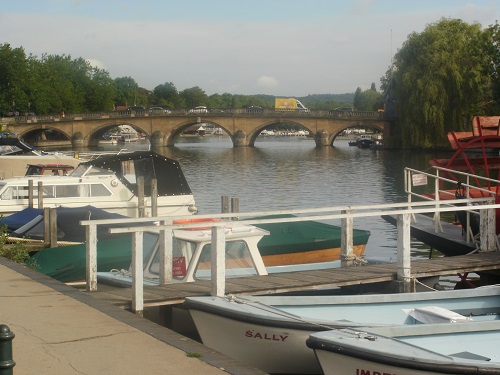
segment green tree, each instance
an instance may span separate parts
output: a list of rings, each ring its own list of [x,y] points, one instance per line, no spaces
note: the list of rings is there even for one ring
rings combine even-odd
[[[155,96],[158,100],[157,104],[164,107],[172,109],[178,108],[179,103],[180,101],[179,94],[175,85],[171,82],[167,82],[159,85],[154,88],[153,92]]]
[[[28,84],[29,70],[28,60],[23,48],[13,48],[8,44],[4,44],[0,46],[0,111],[2,115],[6,115],[10,112],[17,111],[23,112],[28,110],[29,94]]]
[[[485,32],[485,49],[490,60],[487,69],[486,74],[491,76],[491,101],[487,103],[485,110],[485,114],[490,115],[498,115],[500,112],[500,27],[497,21],[495,24],[490,26]]]
[[[122,106],[129,105],[134,105],[137,99],[137,94],[139,87],[135,80],[131,77],[119,77],[114,79],[115,93],[115,104]]]
[[[377,111],[378,109],[383,107],[383,95],[376,91],[374,82],[369,90],[361,91],[361,88],[358,87],[355,93],[354,98],[354,106],[355,110],[360,111]]]
[[[114,100],[116,93],[114,82],[107,71],[105,70],[94,67],[90,67],[89,75],[90,79],[87,83],[85,89],[85,105],[86,111],[112,111],[114,107]]]
[[[187,108],[192,108],[198,106],[209,106],[209,101],[208,97],[204,91],[200,87],[196,86],[191,88],[186,89],[180,92],[180,96],[184,101]]]
[[[469,24],[457,19],[442,19],[438,22],[428,25],[422,33],[412,33],[395,56],[393,65],[383,80],[383,88],[391,87],[397,119],[392,139],[399,147],[431,148],[437,146],[447,146],[447,133],[454,130],[462,130],[464,122],[469,124],[473,115],[477,115],[484,104],[484,90],[489,87],[490,77],[484,74],[487,62],[485,55],[482,30],[479,24]]]

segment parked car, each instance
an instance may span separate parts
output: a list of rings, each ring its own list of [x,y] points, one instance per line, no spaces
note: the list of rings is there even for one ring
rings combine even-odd
[[[258,113],[263,111],[263,108],[259,106],[251,106],[247,107],[247,112],[252,113]]]
[[[152,114],[164,114],[171,113],[171,111],[162,107],[153,107],[149,108],[149,113]]]
[[[334,109],[336,110],[331,110],[330,109],[329,114],[333,115],[337,115],[341,116],[344,114],[348,115],[352,115],[353,109],[352,107],[338,107]]]
[[[146,110],[144,106],[130,106],[127,108],[127,112],[131,113],[140,114],[145,113]]]
[[[198,114],[208,113],[209,111],[207,107],[205,106],[198,106],[194,108],[189,110],[188,113],[200,113]]]

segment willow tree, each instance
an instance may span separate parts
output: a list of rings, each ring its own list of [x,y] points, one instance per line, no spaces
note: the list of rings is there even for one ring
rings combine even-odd
[[[396,116],[396,124],[393,134],[393,142],[405,148],[429,148],[448,145],[446,134],[454,130],[461,130],[470,123],[471,117],[478,114],[485,99],[484,93],[490,86],[490,77],[484,74],[486,61],[484,54],[483,32],[479,24],[469,24],[457,19],[442,19],[437,23],[428,25],[422,33],[412,33],[394,57],[393,65],[386,76],[385,88],[391,88]]]

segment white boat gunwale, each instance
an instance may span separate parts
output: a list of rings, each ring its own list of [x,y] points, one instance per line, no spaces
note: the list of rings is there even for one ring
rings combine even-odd
[[[359,326],[367,326],[367,323],[341,320],[313,318],[309,316],[302,316],[279,309],[279,306],[306,306],[310,307],[328,305],[333,303],[337,306],[363,305],[391,303],[420,302],[423,293],[425,293],[425,301],[430,307],[433,300],[452,299],[456,300],[486,297],[491,296],[493,287],[496,296],[500,296],[500,286],[485,286],[470,290],[433,291],[418,293],[380,294],[366,295],[326,296],[281,296],[238,296],[216,297],[186,297],[184,304],[186,308],[218,315],[233,320],[270,327],[320,331],[336,328]],[[498,307],[492,306],[484,306],[473,310],[475,316],[500,313]],[[471,313],[470,309],[462,308],[454,308],[453,311],[463,315]],[[398,324],[373,323],[368,325],[374,327],[390,327]],[[237,304],[248,305],[248,309],[231,308]],[[419,324],[416,326],[421,327],[426,324]]]

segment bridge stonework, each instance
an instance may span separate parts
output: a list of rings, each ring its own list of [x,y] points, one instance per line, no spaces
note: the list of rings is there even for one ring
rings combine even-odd
[[[71,141],[73,147],[81,147],[96,146],[104,133],[114,127],[120,125],[128,125],[148,135],[152,146],[174,146],[178,136],[189,127],[196,124],[209,123],[216,125],[223,129],[231,139],[234,147],[252,147],[261,131],[272,125],[283,123],[291,123],[300,125],[310,132],[314,137],[316,146],[331,146],[338,135],[347,128],[361,126],[377,129],[382,132],[385,140],[389,139],[391,122],[383,118],[380,114],[369,112],[356,112],[345,115],[329,116],[327,111],[315,111],[310,113],[270,113],[258,114],[236,113],[179,114],[153,115],[116,115],[110,114],[57,117],[48,116],[44,117],[19,118],[6,122],[6,130],[10,132],[17,132],[22,137],[32,134],[42,133],[46,130],[55,130]]]

